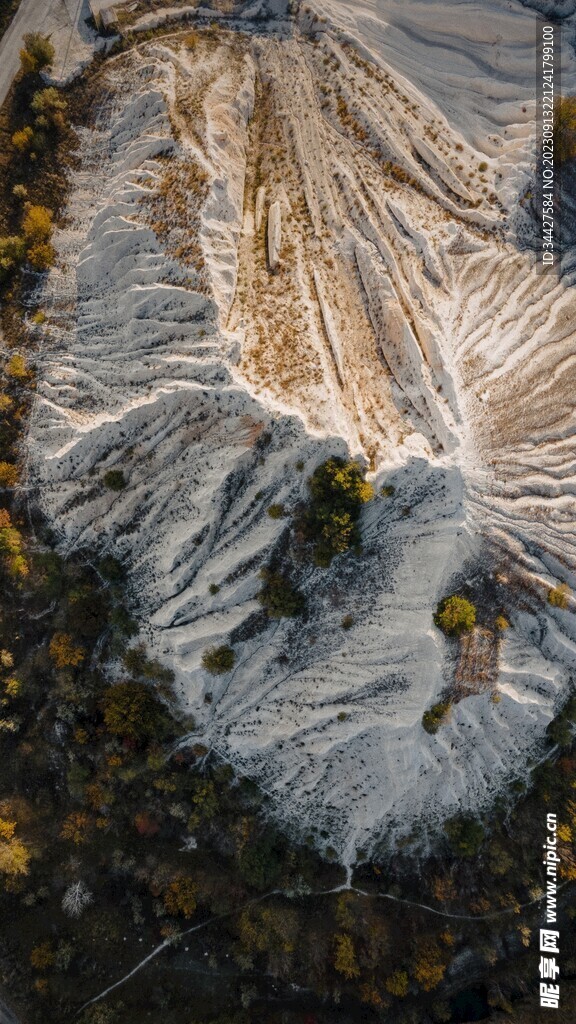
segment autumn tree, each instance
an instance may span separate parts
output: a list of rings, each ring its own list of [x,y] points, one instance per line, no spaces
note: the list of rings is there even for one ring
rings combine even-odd
[[[171,882],[163,894],[163,900],[166,910],[171,914],[175,915],[179,914],[188,919],[193,916],[196,909],[196,902],[197,888],[192,879],[186,876],[180,876]]]
[[[72,638],[69,634],[62,632],[57,632],[53,637],[49,646],[49,653],[56,668],[61,669],[77,667],[81,664],[85,656],[85,652],[83,648],[75,644]]]
[[[4,461],[0,461],[0,487],[5,487],[10,488],[15,487],[19,478],[18,466]]]
[[[8,876],[27,875],[29,867],[30,854],[22,841],[15,834],[17,822],[6,819],[0,818],[0,872]]]
[[[64,820],[60,834],[61,838],[72,841],[76,845],[82,845],[88,841],[92,823],[92,821],[88,814],[79,811],[70,813]]]
[[[44,36],[38,32],[26,33],[23,38],[24,46],[20,51],[20,55],[21,69],[24,74],[36,73],[45,68],[50,67],[53,63],[55,55],[55,51],[49,36]]]
[[[46,941],[32,948],[30,955],[30,960],[31,966],[37,970],[43,970],[53,965],[55,957],[50,941]]]
[[[418,946],[413,965],[413,976],[424,991],[428,992],[437,987],[443,979],[446,967],[442,960],[440,950],[433,940],[424,940]]]
[[[402,970],[398,970],[385,979],[385,988],[388,993],[397,997],[398,998],[403,998],[408,994],[409,982],[407,971]]]
[[[3,558],[4,564],[10,576],[18,580],[27,575],[29,571],[27,563],[23,553],[23,542],[21,533],[13,524],[9,512],[5,509],[0,509],[0,554]]]
[[[67,108],[67,102],[56,88],[48,87],[34,93],[31,103],[31,110],[36,114],[35,123],[39,128],[62,130],[66,123],[64,113]]]
[[[336,950],[334,964],[336,970],[348,980],[359,976],[360,972],[352,939],[347,933],[342,933],[336,936]]]

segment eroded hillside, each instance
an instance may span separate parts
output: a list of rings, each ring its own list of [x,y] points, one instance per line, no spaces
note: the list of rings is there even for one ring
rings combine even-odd
[[[99,73],[107,98],[93,125],[80,130],[82,167],[74,174],[66,225],[55,236],[59,259],[40,296],[48,318],[29,451],[29,476],[67,548],[94,541],[127,560],[136,607],[152,646],[175,668],[182,701],[197,719],[197,735],[261,782],[277,801],[278,813],[346,858],[427,818],[432,824],[461,804],[476,806],[491,797],[502,780],[523,770],[560,699],[575,660],[573,610],[548,607],[545,594],[559,579],[574,583],[573,332],[575,301],[570,278],[536,277],[530,253],[518,249],[510,222],[530,170],[530,115],[499,145],[508,128],[493,123],[489,153],[449,118],[445,103],[424,94],[422,73],[411,82],[366,45],[361,22],[341,30],[343,4],[333,3],[319,22],[311,13],[267,27],[168,33],[107,61]],[[331,454],[363,456],[374,484],[395,490],[368,503],[362,518],[362,554],[336,558],[328,570],[294,559],[308,611],[303,619],[268,620],[256,599],[262,567],[294,556],[290,516],[307,494],[306,479]],[[452,585],[475,587],[485,608],[506,613],[512,627],[502,638],[483,627],[459,653],[432,624],[432,611]],[[450,719],[435,736],[423,731],[421,716],[451,682],[461,689]],[[235,670],[215,680],[200,665],[205,647],[225,641],[238,653]],[[127,486],[115,492],[102,483],[110,468],[122,471]],[[509,101],[497,110],[508,126],[515,123]],[[283,519],[266,515],[274,503],[285,506]]]

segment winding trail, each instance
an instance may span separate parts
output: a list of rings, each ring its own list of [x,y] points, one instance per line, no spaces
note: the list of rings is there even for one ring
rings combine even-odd
[[[512,907],[479,915],[456,914],[442,911],[424,904],[385,893],[370,893],[346,883],[328,890],[315,891],[304,894],[309,897],[318,897],[344,891],[350,891],[367,898],[379,898],[418,908],[438,916],[450,919],[473,921],[490,920],[516,913],[543,901],[545,894],[517,907]],[[76,1016],[89,1006],[104,999],[107,995],[124,984],[164,950],[189,935],[205,928],[217,921],[233,916],[246,908],[257,904],[275,895],[289,895],[285,890],[275,889],[259,897],[248,901],[233,910],[215,916],[199,924],[188,929],[176,936],[168,938],[156,947],[127,974],[96,996],[84,1003],[77,1012]],[[558,887],[558,892],[568,884],[567,880]]]

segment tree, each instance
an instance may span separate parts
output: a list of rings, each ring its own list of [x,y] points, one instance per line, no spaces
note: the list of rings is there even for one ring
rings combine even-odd
[[[458,814],[445,821],[444,828],[453,851],[459,856],[469,858],[475,856],[481,846],[484,836],[484,830],[481,822],[472,815],[468,814]]]
[[[33,245],[27,251],[27,257],[28,261],[33,268],[39,271],[46,271],[53,265],[55,258],[55,248],[48,242],[41,242]]]
[[[180,876],[173,880],[163,894],[163,900],[166,910],[173,915],[180,914],[187,919],[193,916],[196,909],[196,899],[197,889],[193,881],[186,876]]]
[[[385,984],[386,992],[399,998],[405,997],[408,993],[409,982],[407,972],[402,970],[398,970],[386,979]]]
[[[23,38],[24,46],[20,51],[21,70],[25,74],[36,73],[42,69],[50,67],[53,63],[55,55],[55,51],[49,36],[44,36],[38,32],[26,33]]]
[[[6,487],[10,488],[15,487],[18,482],[19,477],[18,468],[16,465],[4,461],[0,461],[0,487]]]
[[[202,666],[213,675],[220,675],[225,674],[231,670],[234,666],[236,658],[234,651],[229,645],[222,645],[218,647],[211,647],[205,650],[202,656]]]
[[[139,742],[145,741],[164,732],[166,723],[164,709],[148,685],[134,681],[124,681],[111,686],[104,694],[102,705],[105,725],[109,732],[118,736]]]
[[[15,836],[16,822],[0,818],[0,872],[8,876],[27,875],[29,868],[30,854],[22,841]]]
[[[5,236],[0,239],[0,280],[2,280],[19,267],[24,260],[26,255],[26,244],[24,239],[19,236]]]
[[[334,965],[336,970],[348,980],[360,976],[360,969],[357,962],[356,955],[351,937],[347,934],[343,933],[336,936],[336,951]]]
[[[31,109],[36,115],[35,122],[38,127],[43,128],[53,128],[60,131],[65,125],[65,121],[64,112],[67,108],[67,103],[56,88],[49,87],[35,92],[31,102]]]
[[[437,987],[442,980],[446,969],[445,965],[442,961],[440,951],[437,945],[433,941],[429,940],[420,943],[418,947],[416,957],[414,963],[413,974],[415,979],[424,991],[428,992]]]
[[[365,480],[361,467],[355,462],[333,457],[316,469],[308,482],[311,498],[310,504],[301,517],[299,525],[305,538],[315,543],[315,560],[318,565],[327,567],[334,556],[349,549],[360,538],[356,524],[363,504],[373,498],[373,487]]]
[[[38,970],[43,970],[51,966],[54,962],[55,956],[50,941],[45,942],[32,948],[30,955],[30,962],[32,967]]]
[[[22,228],[26,241],[29,246],[45,242],[49,239],[52,231],[52,220],[53,216],[52,211],[43,206],[39,205],[26,204],[25,213],[22,224]]]
[[[83,912],[93,901],[93,895],[88,889],[84,882],[80,880],[76,883],[69,886],[66,890],[63,897],[61,906],[64,913],[73,918],[79,918]]]
[[[264,586],[257,596],[258,601],[265,609],[270,618],[294,617],[302,613],[305,604],[303,596],[289,581],[283,574],[264,568],[260,573],[260,577],[264,582]]]
[[[61,838],[72,841],[76,845],[81,845],[87,842],[89,838],[89,833],[92,823],[91,817],[83,812],[72,812],[64,819],[60,834]]]
[[[78,667],[83,661],[85,656],[85,652],[83,648],[74,644],[72,637],[68,634],[63,632],[57,632],[53,637],[50,643],[49,648],[50,655],[57,669],[62,669],[72,667]]]
[[[476,620],[476,610],[474,605],[466,599],[457,595],[452,595],[445,598],[439,603],[434,619],[436,626],[449,636],[459,637],[473,628]]]
[[[560,164],[570,162],[576,158],[576,96],[556,97],[554,105],[554,122],[553,131],[554,153]]]

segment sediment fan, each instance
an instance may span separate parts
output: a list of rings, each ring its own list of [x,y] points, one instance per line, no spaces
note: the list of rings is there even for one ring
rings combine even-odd
[[[195,715],[200,736],[270,792],[280,816],[331,844],[345,861],[423,820],[431,829],[458,806],[480,806],[533,757],[575,664],[574,612],[547,605],[547,590],[560,580],[574,583],[574,291],[570,270],[560,280],[535,274],[533,253],[517,241],[529,228],[529,212],[520,205],[534,165],[533,18],[493,1],[489,18],[474,5],[417,3],[352,4],[327,0],[292,21],[280,18],[186,44],[185,31],[149,41],[103,65],[109,99],[94,125],[79,130],[81,166],[74,174],[66,228],[54,234],[59,258],[39,299],[49,318],[29,445],[29,478],[67,547],[97,542],[128,560],[133,596],[151,645],[175,669],[181,700]],[[271,519],[265,509],[280,502],[289,513],[306,495],[306,479],[330,454],[365,456],[376,485],[394,487],[394,495],[367,503],[361,523],[363,555],[337,558],[327,570],[300,563],[299,585],[308,600],[305,619],[268,621],[256,600],[261,568],[290,549],[290,518]],[[432,623],[439,598],[463,585],[473,589],[485,617],[505,606],[512,628],[501,638],[485,626],[463,650],[448,643]],[[237,651],[236,669],[215,681],[200,666],[204,648],[227,640]],[[433,736],[422,730],[422,714],[449,684],[459,693],[450,720]],[[267,225],[270,206],[281,241],[276,269],[267,262]],[[104,472],[120,468],[128,485],[116,493],[101,486]],[[340,628],[346,613],[353,613],[353,628]]]

